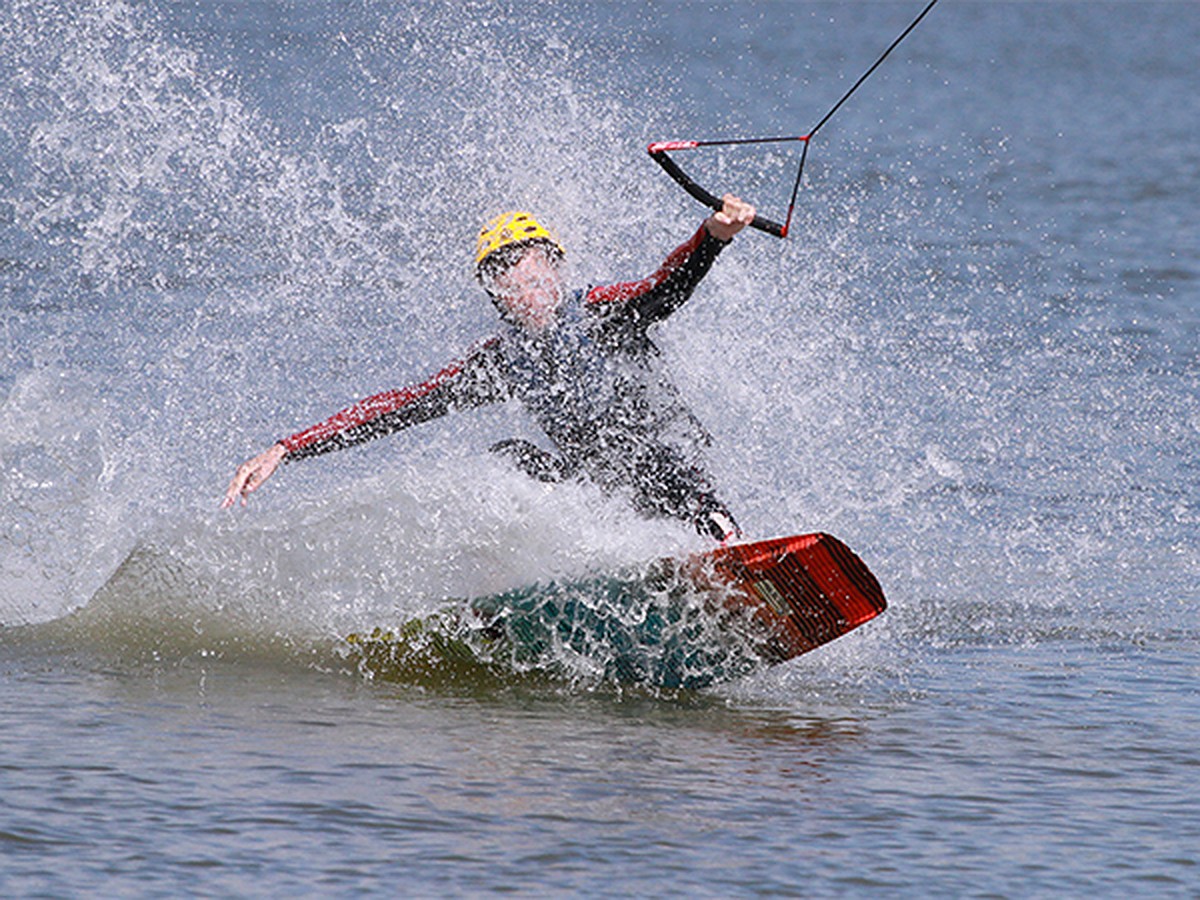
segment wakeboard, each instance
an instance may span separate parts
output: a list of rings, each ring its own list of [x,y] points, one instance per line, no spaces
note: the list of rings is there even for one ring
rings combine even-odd
[[[404,669],[436,667],[441,662],[456,665],[468,657],[491,669],[502,667],[517,671],[560,668],[617,681],[666,688],[700,688],[742,676],[764,666],[787,661],[844,635],[879,615],[887,606],[880,584],[862,560],[835,536],[819,533],[728,545],[681,559],[665,559],[623,571],[551,581],[462,602],[454,613],[440,612],[397,629],[349,635],[347,641],[371,673],[404,677]]]

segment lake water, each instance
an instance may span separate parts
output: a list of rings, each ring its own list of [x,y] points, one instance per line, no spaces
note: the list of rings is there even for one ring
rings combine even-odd
[[[1200,896],[1200,142],[1200,6],[1191,2],[942,2],[812,141],[792,236],[740,235],[687,306],[657,330],[662,363],[714,435],[711,470],[744,528],[755,537],[828,530],[849,543],[878,575],[892,606],[880,619],[800,659],[707,691],[662,694],[604,683],[586,660],[563,659],[558,671],[488,674],[465,666],[369,678],[339,636],[433,611],[445,600],[697,549],[699,539],[674,525],[642,521],[585,485],[533,485],[485,452],[499,438],[535,434],[515,408],[453,416],[357,449],[288,466],[242,510],[215,508],[238,461],[361,397],[424,379],[495,325],[468,272],[475,229],[498,209],[531,207],[563,237],[577,283],[644,276],[705,214],[645,156],[651,140],[805,134],[922,8],[911,2],[613,3],[152,2],[5,0],[0,23],[0,723],[0,892],[7,896],[437,894],[1035,896]],[[711,190],[737,190],[781,218],[798,143],[679,154]]]

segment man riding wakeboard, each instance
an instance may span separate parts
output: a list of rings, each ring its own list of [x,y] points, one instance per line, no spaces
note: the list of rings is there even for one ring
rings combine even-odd
[[[488,222],[478,236],[474,273],[501,316],[501,330],[423,383],[369,397],[318,424],[287,437],[238,468],[221,506],[229,507],[261,486],[283,462],[341,449],[462,409],[513,399],[520,401],[559,452],[551,454],[526,441],[505,440],[490,449],[509,457],[531,476],[548,482],[584,475],[607,491],[628,490],[633,507],[643,515],[672,517],[688,522],[701,533],[723,542],[740,534],[731,514],[716,496],[700,463],[700,452],[712,440],[669,382],[651,364],[657,352],[646,331],[682,306],[724,247],[755,217],[754,207],[728,194],[721,210],[708,217],[691,238],[672,252],[656,272],[642,280],[569,291],[561,271],[566,252],[552,234],[527,212],[508,212]]]

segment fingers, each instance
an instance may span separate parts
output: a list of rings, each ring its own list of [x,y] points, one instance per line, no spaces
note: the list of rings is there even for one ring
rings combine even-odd
[[[240,499],[243,506],[246,505],[248,495],[256,490],[266,480],[261,470],[254,466],[253,461],[240,466],[229,486],[220,508],[229,508]]]
[[[753,205],[732,194],[726,194],[722,197],[723,208],[717,215],[725,218],[727,224],[737,224],[743,226],[749,225],[755,217],[757,211]]]
[[[709,220],[709,231],[716,237],[722,240],[729,240],[754,220],[756,213],[754,206],[731,194],[725,194],[722,199],[722,209],[714,213]]]
[[[249,467],[251,463],[246,463],[239,468],[230,483],[221,505],[222,509],[231,508],[239,498],[244,506],[246,502],[246,495],[254,490],[257,485],[252,484],[252,472]]]
[[[240,498],[242,505],[246,504],[248,495],[258,489],[275,471],[286,452],[280,444],[276,444],[263,453],[244,463],[239,467],[228,487],[224,498],[220,504],[223,509],[232,507]]]

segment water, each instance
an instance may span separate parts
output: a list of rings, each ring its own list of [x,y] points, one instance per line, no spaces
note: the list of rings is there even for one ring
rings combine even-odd
[[[588,675],[486,674],[452,667],[391,681],[366,679],[336,636],[432,611],[442,598],[484,593],[696,547],[684,530],[639,520],[583,487],[530,485],[484,452],[494,439],[531,432],[513,409],[458,416],[346,453],[289,466],[242,511],[215,510],[234,465],[254,451],[360,397],[425,377],[492,327],[467,273],[474,228],[498,207],[530,206],[560,231],[579,281],[643,275],[703,214],[643,153],[650,140],[804,132],[920,9],[909,3],[446,4],[433,9],[368,2],[6,2],[0,21],[0,438],[4,499],[0,513],[1,889],[6,896],[339,893],[809,894],[1194,896],[1200,893],[1197,617],[1200,427],[1200,153],[1194,140],[1200,11],[1194,3],[944,2],[814,140],[792,239],[740,236],[689,305],[658,331],[664,362],[717,438],[712,470],[743,525],[757,536],[823,529],[846,539],[879,575],[893,605],[882,618],[807,657],[717,689],[683,695],[621,690]],[[719,190],[734,186],[781,216],[788,162],[776,149],[683,158]]]

